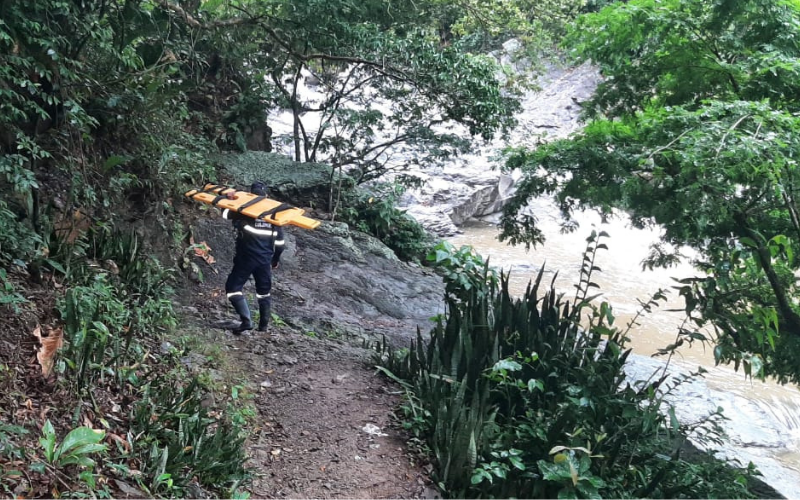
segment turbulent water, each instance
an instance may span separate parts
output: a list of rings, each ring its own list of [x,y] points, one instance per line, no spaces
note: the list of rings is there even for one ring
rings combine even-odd
[[[521,295],[530,280],[545,266],[545,280],[550,281],[557,273],[556,288],[570,296],[578,279],[587,237],[592,229],[608,232],[609,237],[604,239],[609,249],[599,251],[596,264],[603,270],[591,278],[601,286],[602,298],[613,306],[617,326],[625,326],[640,308],[637,299],[646,300],[659,288],[668,289],[674,285],[673,278],[684,278],[695,274],[690,265],[685,264],[666,270],[642,271],[640,263],[647,254],[649,244],[658,238],[658,232],[629,228],[622,219],[601,225],[598,215],[587,213],[577,215],[582,227],[576,233],[560,234],[557,208],[548,200],[538,200],[533,206],[547,237],[546,245],[528,252],[522,247],[512,247],[498,241],[496,226],[481,221],[462,226],[463,234],[449,239],[455,246],[470,244],[494,266],[510,271],[512,292]],[[672,401],[682,421],[696,421],[721,406],[728,420],[724,425],[731,442],[721,450],[726,457],[738,459],[745,464],[750,460],[760,467],[766,481],[789,498],[797,498],[800,493],[800,391],[794,387],[748,380],[728,367],[715,367],[711,348],[696,344],[690,348],[682,348],[672,362],[676,371],[688,372],[702,366],[709,371],[704,379],[683,387]],[[679,309],[684,305],[676,293],[669,293],[669,302],[653,313],[640,319],[630,332],[634,352],[640,355],[635,362],[635,376],[645,378],[662,364],[648,357],[674,340],[684,315],[666,309]]]

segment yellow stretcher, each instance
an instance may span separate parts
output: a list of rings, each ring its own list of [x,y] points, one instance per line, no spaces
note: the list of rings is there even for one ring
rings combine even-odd
[[[291,225],[307,229],[314,229],[320,225],[320,221],[304,216],[304,210],[269,198],[265,196],[261,196],[227,187],[213,184],[207,184],[201,189],[195,189],[185,193],[186,197],[223,209],[228,209],[255,219],[260,219],[278,226]]]

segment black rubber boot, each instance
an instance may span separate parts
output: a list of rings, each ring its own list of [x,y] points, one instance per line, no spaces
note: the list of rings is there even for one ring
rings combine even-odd
[[[248,330],[252,330],[253,327],[249,308],[246,300],[243,295],[239,295],[231,297],[230,301],[236,311],[239,315],[242,323],[237,327],[232,329],[232,334],[238,335]]]
[[[263,332],[267,330],[270,320],[271,312],[271,298],[269,297],[258,299],[259,307],[259,316],[258,331]]]

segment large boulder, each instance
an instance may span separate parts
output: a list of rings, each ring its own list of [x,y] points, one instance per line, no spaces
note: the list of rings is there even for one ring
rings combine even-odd
[[[312,324],[341,326],[347,330],[383,334],[399,345],[406,346],[419,327],[426,331],[432,326],[431,317],[444,312],[444,290],[441,278],[430,270],[399,261],[393,251],[372,236],[351,230],[343,223],[325,223],[314,231],[292,230],[287,240],[286,267],[279,275],[280,282],[287,286],[294,300],[287,301],[285,307],[297,320]]]
[[[394,345],[406,346],[419,327],[425,332],[432,326],[431,317],[444,312],[444,287],[440,277],[428,269],[399,261],[393,252],[378,240],[366,234],[351,230],[346,224],[324,222],[317,230],[309,231],[291,227],[286,228],[286,247],[279,269],[274,272],[273,298],[274,311],[288,323],[316,332],[333,331],[386,336]],[[207,242],[217,262],[204,271],[205,286],[221,290],[231,266],[234,252],[234,234],[228,222],[219,218],[205,217],[197,220],[193,228],[194,240]],[[246,285],[245,290],[250,295],[252,305],[253,285]]]

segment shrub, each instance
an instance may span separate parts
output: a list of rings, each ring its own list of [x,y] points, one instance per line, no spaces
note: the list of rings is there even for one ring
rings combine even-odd
[[[707,456],[707,461],[690,463],[681,456],[687,433],[701,430],[682,427],[668,410],[662,409],[664,392],[670,390],[664,374],[644,383],[630,384],[622,369],[630,353],[626,332],[615,327],[611,308],[606,302],[596,306],[590,293],[596,286],[591,280],[597,250],[606,247],[598,240],[606,234],[592,234],[588,241],[576,297],[569,302],[552,287],[542,287],[543,269],[521,299],[513,298],[508,291],[508,277],[502,274],[497,281],[488,265],[474,265],[479,257],[462,248],[456,256],[446,257],[447,247],[439,247],[431,259],[449,265],[445,278],[448,288],[446,316],[440,317],[427,340],[420,333],[407,351],[396,352],[383,345],[382,370],[403,384],[410,395],[406,404],[417,419],[413,424],[418,434],[427,441],[436,467],[434,476],[443,492],[452,497],[528,498],[725,497],[747,497],[745,474]],[[664,297],[659,291],[644,307],[649,309]],[[716,438],[713,419],[701,427]]]
[[[396,206],[403,189],[399,184],[379,184],[374,186],[370,190],[356,189],[346,192],[340,214],[342,220],[357,230],[370,234],[376,237],[393,250],[400,259],[408,261],[421,260],[430,248],[426,232],[421,225]]]
[[[126,378],[130,369],[126,368],[131,354],[139,351],[137,340],[151,338],[175,325],[175,314],[169,298],[172,294],[169,284],[172,274],[170,270],[163,268],[155,258],[142,254],[138,239],[134,233],[123,233],[110,226],[100,226],[94,228],[74,244],[57,247],[58,257],[63,263],[60,267],[75,282],[57,302],[68,344],[63,354],[66,367],[75,371],[78,386],[83,387],[107,367],[123,382]]]
[[[244,467],[245,455],[243,445],[245,438],[240,428],[224,417],[213,418],[202,404],[202,394],[197,379],[193,378],[183,387],[176,386],[175,382],[158,378],[142,387],[140,400],[136,403],[132,420],[132,429],[135,434],[143,436],[135,444],[133,452],[141,462],[142,471],[146,477],[145,484],[153,494],[164,493],[167,485],[176,490],[168,493],[179,497],[194,476],[205,486],[217,488],[230,485],[247,477]]]

